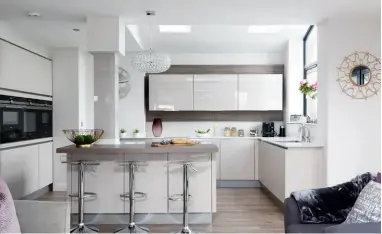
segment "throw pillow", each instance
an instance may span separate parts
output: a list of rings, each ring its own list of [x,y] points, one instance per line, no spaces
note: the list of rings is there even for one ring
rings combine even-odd
[[[370,181],[360,193],[353,207],[349,213],[344,223],[360,223],[377,222],[381,222],[381,184],[374,181]]]
[[[5,181],[1,178],[0,179],[0,233],[19,233],[21,232],[18,219],[16,213],[15,207],[12,196]]]

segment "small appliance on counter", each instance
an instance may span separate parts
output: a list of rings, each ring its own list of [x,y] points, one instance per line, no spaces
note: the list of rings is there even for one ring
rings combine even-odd
[[[262,136],[265,137],[273,137],[277,135],[277,134],[274,129],[274,122],[263,122],[262,127]]]
[[[251,137],[259,137],[260,133],[259,135],[259,129],[255,128],[251,128],[249,134]]]
[[[285,128],[284,126],[280,126],[279,137],[286,137]]]

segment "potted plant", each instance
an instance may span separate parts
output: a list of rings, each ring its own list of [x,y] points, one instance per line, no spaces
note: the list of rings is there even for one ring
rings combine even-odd
[[[209,135],[210,129],[205,130],[207,131],[201,130],[195,130],[197,138],[198,137],[209,137]]]
[[[125,129],[121,128],[123,129],[120,129],[120,138],[126,138],[127,137],[127,133]]]
[[[315,99],[315,98],[317,95],[318,88],[317,86],[317,82],[313,84],[309,84],[309,82],[305,79],[300,82],[299,90],[301,93],[307,95],[305,96],[312,98],[310,99]]]
[[[133,133],[133,134],[135,138],[139,138],[140,136],[140,131],[137,129],[135,129]]]

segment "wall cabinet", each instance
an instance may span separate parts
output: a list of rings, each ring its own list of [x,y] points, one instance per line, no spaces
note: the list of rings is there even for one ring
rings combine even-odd
[[[255,153],[254,155],[255,144],[254,140],[250,139],[221,139],[220,156],[220,180],[255,180]]]
[[[149,110],[183,111],[193,110],[193,75],[169,75],[150,75],[149,80]]]
[[[194,111],[229,111],[238,110],[237,101],[237,75],[194,75]]]
[[[18,47],[3,41],[0,41],[0,88],[10,89],[15,90],[40,94],[52,96],[52,61],[49,60]]]
[[[259,181],[267,188],[282,202],[283,202],[285,198],[290,196],[291,192],[295,191],[322,187],[324,186],[323,175],[323,157],[321,148],[293,148],[285,149],[262,141],[260,142],[259,157]]]
[[[283,74],[244,74],[239,76],[239,85],[238,92],[239,106],[239,110],[255,110],[259,111],[276,110],[283,110]]]

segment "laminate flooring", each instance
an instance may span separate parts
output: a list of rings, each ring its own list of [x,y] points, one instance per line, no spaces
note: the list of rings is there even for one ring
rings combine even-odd
[[[283,220],[283,213],[280,209],[266,194],[261,188],[217,188],[217,212],[213,216],[213,223],[210,225],[190,225],[190,228],[194,231],[201,233],[284,233]],[[151,233],[171,233],[179,231],[182,225],[146,225],[150,230]],[[36,199],[36,200],[51,201],[63,201],[68,200],[67,194],[64,192],[50,192]],[[109,233],[118,228],[118,225],[99,225],[100,231]]]

